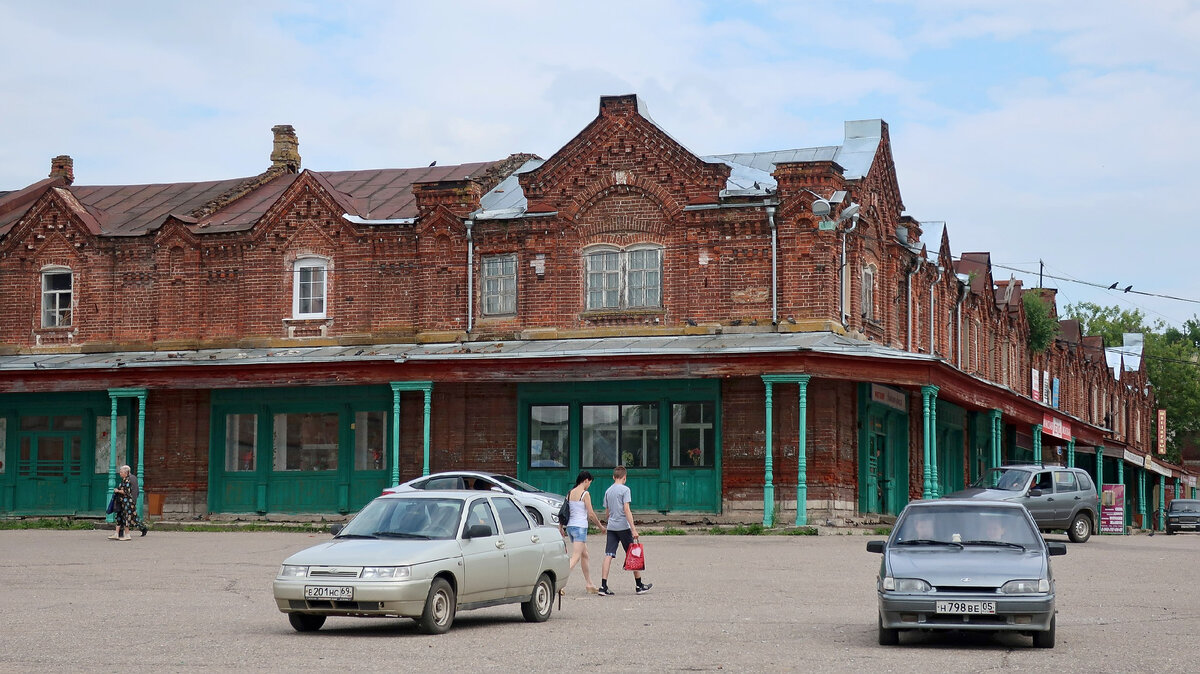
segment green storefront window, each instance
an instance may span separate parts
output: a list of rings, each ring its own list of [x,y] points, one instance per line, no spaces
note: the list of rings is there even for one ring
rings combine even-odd
[[[707,467],[713,465],[715,446],[714,426],[715,416],[715,405],[710,402],[695,402],[672,405],[672,466],[677,467]]]
[[[657,404],[632,404],[628,405],[583,405],[581,409],[582,419],[582,466],[590,468],[611,468],[619,463],[628,467],[658,467],[658,433]]]
[[[535,405],[530,407],[530,424],[528,465],[532,468],[563,468],[568,466],[569,438],[569,405]]]
[[[338,413],[307,413],[303,414],[274,414],[274,471],[336,471],[338,466]]]
[[[50,431],[50,417],[41,415],[34,416],[22,416],[19,425],[21,431]]]
[[[355,413],[354,431],[355,435],[355,470],[383,470],[386,465],[385,457],[386,453],[385,443],[386,439],[386,412],[378,411],[360,411]]]
[[[255,471],[257,463],[257,414],[226,414],[225,464],[225,470],[230,472],[249,471]]]

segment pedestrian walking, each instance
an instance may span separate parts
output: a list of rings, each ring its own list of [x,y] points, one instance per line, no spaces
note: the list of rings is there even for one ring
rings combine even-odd
[[[639,538],[631,511],[631,490],[626,486],[627,470],[623,465],[617,465],[613,471],[614,484],[605,491],[604,506],[607,512],[607,534],[605,556],[602,566],[602,581],[598,592],[600,596],[612,596],[616,594],[608,587],[608,579],[611,563],[616,554],[618,545],[622,546],[627,555],[631,545]],[[650,591],[652,583],[643,583],[641,571],[634,571],[636,594],[643,594]]]
[[[124,465],[119,468],[120,482],[114,490],[114,517],[116,524],[116,532],[108,538],[125,542],[131,540],[130,531],[134,528],[141,530],[141,536],[145,536],[148,531],[147,526],[139,519],[136,507],[139,486],[136,476],[132,475],[130,466]]]
[[[594,594],[598,593],[598,588],[592,583],[589,566],[589,556],[586,542],[589,522],[595,522],[597,528],[604,532],[605,527],[593,509],[588,489],[593,481],[593,477],[589,471],[584,470],[579,473],[574,486],[569,492],[567,497],[570,514],[567,523],[560,522],[560,527],[573,543],[570,564],[571,572],[577,565],[581,566],[587,592]]]

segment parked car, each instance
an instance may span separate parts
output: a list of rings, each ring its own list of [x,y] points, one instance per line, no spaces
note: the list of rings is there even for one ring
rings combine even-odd
[[[1045,542],[1028,510],[1018,503],[965,500],[912,501],[899,515],[888,541],[869,541],[866,550],[883,554],[877,580],[878,606],[878,642],[882,645],[897,645],[901,631],[918,630],[1016,631],[1031,634],[1034,647],[1054,647],[1056,624],[1055,585],[1048,557],[1067,553],[1065,542]]]
[[[1181,531],[1200,531],[1200,500],[1194,499],[1173,499],[1166,512],[1166,533],[1175,534]]]
[[[1016,465],[989,469],[968,488],[945,496],[950,499],[972,499],[1010,501],[1026,506],[1041,531],[1066,531],[1072,542],[1081,543],[1089,539],[1099,521],[1099,499],[1095,483],[1087,472],[1081,469],[1056,466]]]
[[[548,523],[558,525],[557,513],[565,497],[555,493],[547,492],[510,476],[495,473],[467,471],[446,471],[432,474],[414,479],[385,489],[383,494],[394,493],[407,490],[425,490],[438,489],[498,491],[515,497],[526,509],[538,525]]]
[[[361,510],[332,540],[297,553],[285,559],[272,586],[278,609],[287,614],[293,629],[302,632],[318,630],[329,616],[414,618],[422,632],[440,634],[449,630],[458,611],[519,602],[525,620],[539,623],[549,619],[557,585],[569,575],[569,560],[564,539],[555,528],[533,524],[523,507],[507,494],[454,491],[409,491],[378,497]]]

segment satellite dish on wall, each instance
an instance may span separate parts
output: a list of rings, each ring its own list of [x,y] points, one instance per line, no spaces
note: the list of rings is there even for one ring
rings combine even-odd
[[[826,216],[830,214],[831,210],[831,206],[830,202],[824,199],[816,199],[812,205],[812,211],[814,215],[821,216]]]

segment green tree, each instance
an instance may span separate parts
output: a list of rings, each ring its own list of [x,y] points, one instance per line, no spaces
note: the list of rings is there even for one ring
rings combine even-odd
[[[1058,322],[1052,314],[1048,301],[1035,291],[1027,291],[1022,294],[1022,299],[1028,324],[1030,329],[1028,344],[1031,353],[1036,353],[1044,351],[1052,344],[1055,336],[1059,330]]]
[[[1082,335],[1102,335],[1106,347],[1121,346],[1124,342],[1123,333],[1142,333],[1144,337],[1143,357],[1149,381],[1154,387],[1158,407],[1167,410],[1167,459],[1176,463],[1180,462],[1182,444],[1200,437],[1200,319],[1194,318],[1185,322],[1182,329],[1166,326],[1161,320],[1147,326],[1143,313],[1137,310],[1123,310],[1118,307],[1102,307],[1092,303],[1068,304],[1067,315],[1080,321]]]

